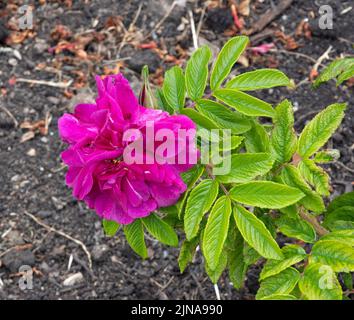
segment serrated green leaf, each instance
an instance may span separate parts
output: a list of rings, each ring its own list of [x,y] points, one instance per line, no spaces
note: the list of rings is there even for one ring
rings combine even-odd
[[[339,159],[340,158],[340,154],[339,150],[335,149],[327,149],[329,150],[324,150],[316,153],[314,157],[314,162],[317,163],[327,163],[335,161]]]
[[[299,239],[308,243],[313,243],[316,239],[316,233],[311,224],[304,220],[299,218],[297,219],[293,219],[286,217],[282,217],[278,219],[277,218],[276,223],[279,229],[284,235],[298,239]]]
[[[327,173],[320,167],[317,166],[313,161],[313,160],[304,159],[299,163],[298,168],[300,171],[302,175],[309,184],[315,188],[316,192],[320,194],[320,195],[327,196],[329,195],[329,190],[330,186],[329,181],[329,177]]]
[[[181,173],[181,177],[184,182],[187,186],[188,189],[194,186],[194,185],[204,172],[204,166],[196,165],[194,167],[187,171]]]
[[[251,127],[250,121],[245,117],[237,112],[233,112],[223,105],[214,101],[205,99],[198,100],[196,108],[198,109],[198,111],[218,125],[219,128],[224,129],[231,129],[232,134],[240,134],[248,131]]]
[[[276,294],[268,296],[267,296],[260,299],[261,300],[296,300],[298,299],[294,296],[289,294]]]
[[[194,122],[198,125],[208,130],[220,128],[219,127],[212,119],[210,119],[206,116],[200,112],[197,111],[191,108],[184,108],[179,112],[189,117]]]
[[[253,71],[244,73],[237,76],[231,80],[226,84],[226,88],[239,90],[242,91],[249,91],[263,89],[271,88],[281,86],[290,86],[291,83],[288,77],[282,72],[278,70],[274,69],[261,69]]]
[[[244,260],[247,266],[256,264],[259,259],[263,257],[252,247],[251,247],[246,241],[244,245],[243,252]]]
[[[316,242],[312,249],[310,257],[310,263],[320,263],[328,265],[336,272],[350,272],[354,271],[354,250],[351,246],[338,241],[330,240],[322,240]]]
[[[277,274],[291,266],[305,259],[306,258],[306,254],[305,250],[301,247],[297,245],[288,245],[281,248],[281,250],[285,258],[282,260],[274,260],[272,259],[268,260],[264,266],[260,275],[260,281],[266,278]]]
[[[347,230],[339,230],[331,232],[321,237],[320,241],[325,240],[331,240],[340,242],[350,246],[354,246],[354,229],[349,229]]]
[[[350,78],[350,74],[346,74],[343,76],[344,73],[349,70],[353,70],[354,64],[354,58],[346,58],[342,59],[338,59],[329,64],[321,73],[317,78],[314,83],[313,85],[316,89],[319,85],[330,80],[338,77],[337,85],[341,83],[343,79],[345,79],[348,75]]]
[[[292,105],[288,100],[284,100],[283,102],[278,105],[275,109],[276,114],[274,119],[274,123],[275,122],[270,141],[271,150],[274,155],[276,160],[280,163],[285,163],[289,161],[292,157],[296,149],[297,142],[297,138],[293,128],[294,124],[294,119]]]
[[[354,229],[354,207],[350,206],[345,206],[341,207],[338,207],[338,209],[331,211],[326,213],[325,218],[323,223],[325,227],[329,228],[331,230],[337,230]]]
[[[243,286],[247,269],[247,265],[244,258],[243,252],[244,246],[244,242],[243,238],[241,234],[237,229],[235,223],[231,222],[227,239],[225,243],[225,250],[227,255],[228,267],[228,271],[230,279],[236,289],[240,289]]]
[[[336,103],[329,106],[318,114],[306,125],[301,134],[299,138],[298,147],[298,151],[299,155],[303,158],[308,158],[324,145],[331,136],[336,130],[340,124],[344,116],[344,111],[346,108],[346,104],[340,104]]]
[[[163,110],[169,113],[169,114],[173,114],[174,112],[174,111],[168,104],[164,96],[162,88],[157,88],[155,92],[155,93],[157,104],[158,109]]]
[[[354,207],[354,191],[352,192],[345,193],[337,197],[333,200],[332,200],[327,209],[327,212],[330,212],[336,210],[341,207]]]
[[[241,206],[235,205],[233,212],[235,221],[238,228],[246,242],[252,247],[261,255],[266,258],[271,259],[282,259],[283,255],[278,245],[262,221],[260,220],[253,214]]]
[[[334,272],[330,266],[317,263],[313,264],[311,263],[306,267],[303,275],[299,282],[299,287],[301,291],[306,298],[310,300],[342,300],[342,290],[340,285]]]
[[[146,217],[141,219],[144,225],[150,234],[158,240],[163,243],[167,245],[174,246],[178,246],[178,239],[177,235],[171,226],[169,225],[165,222],[161,220],[158,216],[154,214],[150,214],[150,215]]]
[[[173,110],[178,111],[184,107],[185,97],[185,79],[182,68],[175,66],[170,69],[165,73],[165,77],[163,85],[163,93],[166,100],[168,104]]]
[[[266,174],[272,167],[274,161],[269,153],[244,153],[242,154],[235,154],[231,156],[231,169],[229,173],[224,175],[220,175],[215,178],[222,183],[240,183],[250,181],[254,179],[255,177]]]
[[[247,152],[252,153],[269,152],[269,146],[270,142],[269,140],[269,136],[264,127],[264,126],[255,121],[253,121],[251,129],[243,134],[245,138],[245,144]]]
[[[227,105],[248,116],[256,117],[257,116],[274,117],[275,115],[274,110],[270,104],[264,101],[247,94],[243,92],[231,89],[217,89],[213,94],[217,99],[223,102]]]
[[[191,99],[195,101],[200,98],[201,98],[204,92],[207,83],[208,73],[208,63],[212,55],[211,51],[208,46],[204,46],[196,50],[188,61],[186,68],[186,86],[188,94]]]
[[[112,237],[115,235],[118,230],[120,225],[117,222],[110,220],[103,219],[102,222],[104,231],[107,236]]]
[[[216,284],[226,267],[227,265],[227,255],[225,254],[221,254],[217,265],[215,268],[216,269],[212,269],[207,265],[209,264],[205,263],[205,269],[209,277],[213,284]]]
[[[295,268],[289,268],[284,270],[276,275],[269,277],[262,281],[259,289],[256,295],[256,299],[259,300],[265,297],[277,294],[288,294],[294,289],[300,278],[300,274]]]
[[[252,182],[241,184],[234,187],[230,190],[230,195],[233,200],[240,202],[244,204],[258,207],[263,208],[267,208],[276,209],[288,206],[298,201],[305,195],[298,189],[281,184],[268,181],[255,181]]]
[[[344,82],[344,81],[349,80],[349,79],[354,77],[354,60],[353,58],[353,63],[348,69],[338,76],[336,85],[338,86]]]
[[[344,285],[346,286],[348,290],[353,290],[353,284],[354,286],[353,278],[351,273],[343,273],[341,274]]]
[[[217,200],[212,209],[209,216],[204,232],[203,241],[202,243],[203,253],[206,259],[208,266],[213,270],[215,270],[219,262],[220,256],[222,252],[225,240],[226,240],[229,224],[231,212],[231,202],[229,198],[224,195]]]
[[[238,36],[233,38],[232,38],[224,45],[219,54],[216,60],[212,70],[210,81],[210,86],[213,91],[219,88],[224,79],[228,76],[233,66],[237,61],[242,53],[246,48],[249,42],[248,37],[244,36]]]
[[[185,213],[184,218],[184,227],[187,239],[190,240],[197,235],[199,229],[199,225],[205,213],[210,209],[216,198],[218,194],[219,187],[217,182],[213,180],[209,179],[205,179],[196,187],[192,190],[189,197],[187,201]]]
[[[314,192],[307,184],[302,177],[298,169],[292,165],[286,165],[282,170],[281,175],[283,182],[290,186],[295,187],[302,191],[306,196],[299,201],[303,206],[307,209],[317,213],[321,213],[325,210],[325,206],[321,197],[321,196]]]
[[[144,238],[144,232],[143,225],[140,219],[136,219],[134,222],[128,225],[125,225],[123,229],[128,243],[133,250],[139,255],[143,258],[147,258],[148,254],[147,255],[147,250]]]
[[[196,237],[190,241],[186,240],[183,243],[181,247],[180,252],[178,259],[179,269],[180,267],[180,272],[183,273],[188,264],[188,263],[192,262],[199,241],[198,237]]]

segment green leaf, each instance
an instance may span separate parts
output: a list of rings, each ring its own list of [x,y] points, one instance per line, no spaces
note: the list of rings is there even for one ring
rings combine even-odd
[[[261,255],[266,258],[271,259],[282,259],[283,255],[278,245],[262,221],[260,220],[253,214],[241,206],[236,205],[233,211],[235,220],[238,228],[246,242],[252,247]]]
[[[342,290],[340,285],[334,272],[330,266],[317,263],[313,264],[311,262],[305,269],[304,274],[299,282],[299,287],[301,291],[306,298],[310,300],[342,300]]]
[[[327,66],[324,71],[322,71],[313,84],[315,88],[319,86],[321,84],[330,80],[338,77],[337,85],[338,85],[344,81],[348,77],[350,77],[350,73],[346,73],[346,71],[351,70],[353,73],[354,62],[354,58],[346,58],[342,59],[338,59],[334,61]]]
[[[324,150],[316,153],[314,157],[314,162],[317,163],[327,163],[335,161],[339,159],[340,158],[340,154],[339,150],[335,149],[327,149],[329,150]]]
[[[185,213],[184,218],[184,227],[187,239],[190,240],[197,235],[199,229],[199,225],[205,213],[210,209],[216,198],[218,194],[219,187],[217,182],[213,180],[209,179],[205,179],[196,187],[192,190],[189,197],[187,201]]]
[[[354,229],[349,229],[347,230],[339,230],[331,232],[321,237],[320,241],[325,240],[331,240],[340,242],[350,246],[354,246]]]
[[[242,115],[237,113],[238,112],[233,112],[223,105],[214,101],[205,99],[201,99],[197,101],[197,106],[198,111],[218,125],[219,128],[224,129],[231,129],[232,134],[240,134],[248,131],[251,127],[250,121]]]
[[[244,258],[243,252],[244,246],[244,242],[243,238],[241,234],[237,229],[234,223],[230,223],[230,228],[227,239],[225,243],[228,265],[228,271],[230,279],[236,289],[240,289],[243,286],[247,269],[247,265]]]
[[[281,175],[283,182],[290,186],[295,187],[302,191],[306,196],[299,201],[303,206],[307,209],[317,213],[321,213],[325,210],[325,206],[321,197],[321,196],[314,192],[303,179],[298,169],[292,165],[286,165],[282,170]]]
[[[174,246],[178,246],[178,239],[177,235],[171,226],[166,223],[160,219],[157,215],[153,214],[150,214],[150,215],[146,217],[141,219],[144,225],[150,234],[158,240],[163,243],[167,245]]]
[[[216,123],[200,112],[197,111],[191,108],[184,108],[179,112],[189,117],[194,122],[198,125],[208,130],[215,129],[219,128],[219,127]]]
[[[181,247],[180,252],[178,259],[179,269],[180,267],[180,272],[183,273],[188,264],[188,263],[192,262],[194,255],[195,254],[199,239],[196,237],[190,241],[186,240],[183,243]]]
[[[354,229],[354,207],[350,206],[344,206],[342,207],[338,207],[338,209],[326,213],[325,218],[323,223],[324,225],[325,226],[331,230],[337,230]],[[328,209],[330,208],[329,206]]]
[[[288,77],[282,72],[278,70],[274,69],[260,69],[253,71],[244,73],[237,76],[227,83],[226,88],[239,90],[242,91],[249,91],[263,89],[271,88],[281,86],[290,86],[291,83]]]
[[[266,102],[247,94],[243,92],[231,89],[217,89],[213,94],[217,99],[223,102],[227,105],[248,116],[252,116],[253,117],[257,116],[274,117],[275,113],[274,110],[270,104]]]
[[[350,273],[343,273],[341,274],[343,282],[347,289],[352,291],[353,289],[353,283],[354,285],[352,274]]]
[[[354,207],[354,190],[353,192],[349,192],[341,195],[332,200],[327,209],[327,212],[330,212],[336,210],[341,207]]]
[[[208,46],[204,46],[196,50],[191,57],[188,62],[186,68],[186,86],[188,94],[191,99],[195,101],[200,98],[201,98],[204,92],[207,83],[208,73],[208,63],[212,55],[211,51]]]
[[[181,177],[184,182],[187,186],[188,190],[189,189],[194,186],[194,185],[204,172],[204,166],[196,165],[194,167],[187,171],[181,173]]]
[[[240,202],[247,205],[255,206],[263,208],[267,208],[276,209],[288,206],[295,203],[301,199],[304,195],[300,190],[281,184],[268,181],[255,181],[238,185],[234,187],[230,190],[230,195],[233,200]]]
[[[247,152],[252,153],[269,152],[269,136],[264,127],[264,126],[255,121],[253,121],[251,129],[243,134],[245,138],[245,144]]]
[[[268,260],[264,266],[260,275],[260,280],[264,279],[277,274],[291,266],[305,259],[306,258],[306,254],[305,250],[301,247],[297,245],[286,245],[281,250],[285,258],[282,260],[274,260],[272,259]]]
[[[139,255],[143,258],[147,258],[148,255],[146,245],[144,239],[144,234],[143,225],[140,219],[136,219],[133,223],[124,226],[123,230],[126,237],[127,241],[132,249]]]
[[[210,86],[212,90],[218,89],[223,81],[229,74],[232,68],[248,45],[249,41],[248,37],[244,36],[239,36],[230,39],[222,48],[213,67],[210,80]]]
[[[170,69],[165,73],[165,77],[163,85],[163,90],[164,96],[168,104],[173,110],[178,111],[184,107],[185,97],[185,80],[184,76],[183,71],[180,67],[176,66]]]
[[[322,240],[322,239],[313,246],[310,257],[310,263],[320,263],[328,265],[336,272],[350,272],[354,271],[354,250],[351,246],[338,241],[330,240]]]
[[[206,262],[205,265],[205,269],[209,277],[213,284],[216,284],[226,267],[227,265],[227,256],[226,254],[222,254],[218,262],[218,263],[214,270],[210,268]]]
[[[344,82],[344,81],[349,80],[349,79],[354,77],[354,62],[348,69],[338,76],[337,80],[337,84],[336,85],[338,86]]]
[[[292,105],[288,100],[284,100],[283,102],[278,105],[275,109],[276,114],[274,120],[275,124],[272,133],[270,143],[272,153],[273,153],[276,159],[280,163],[285,163],[289,161],[292,157],[295,151],[296,151],[297,139],[295,132],[293,128],[294,124],[294,119]]]
[[[289,294],[276,294],[268,296],[267,296],[260,299],[261,300],[296,300],[298,299],[294,296]]]
[[[324,196],[328,196],[329,194],[329,190],[330,186],[329,181],[329,177],[327,173],[320,167],[317,166],[313,161],[314,160],[303,160],[299,163],[298,168],[302,175],[307,181],[310,185],[314,187],[317,193]]]
[[[258,260],[262,257],[257,251],[246,242],[245,241],[243,252],[244,260],[246,264],[247,265],[251,265],[256,264]]]
[[[236,154],[232,155],[231,160],[231,170],[228,174],[222,175],[217,176],[216,179],[222,183],[237,183],[246,182],[254,179],[255,177],[266,174],[272,167],[274,161],[269,153],[244,153],[242,154]]]
[[[284,235],[298,239],[299,239],[308,243],[313,243],[316,239],[316,233],[311,224],[304,220],[299,218],[295,219],[289,218],[284,216],[276,220],[276,223],[279,229]]]
[[[112,237],[115,235],[118,230],[120,225],[116,222],[111,220],[107,220],[103,219],[102,222],[104,231],[107,236]]]
[[[164,96],[163,90],[161,88],[157,88],[155,92],[157,103],[158,108],[161,110],[163,110],[169,113],[169,114],[173,114],[174,112],[174,111],[168,104]]]
[[[219,262],[220,256],[222,252],[225,240],[226,240],[229,224],[231,212],[231,202],[229,198],[224,195],[217,200],[212,209],[210,213],[204,233],[202,244],[203,252],[207,262],[207,265],[213,270],[215,270]]]
[[[298,151],[299,155],[303,158],[308,158],[324,145],[331,136],[336,130],[340,124],[344,116],[344,111],[346,108],[346,104],[332,104],[318,114],[306,125],[301,134],[299,140],[298,147]]]
[[[300,278],[300,273],[296,269],[292,268],[287,268],[289,269],[284,270],[276,275],[269,277],[262,281],[259,289],[256,295],[256,299],[259,300],[266,297],[277,294],[288,294],[294,289]]]

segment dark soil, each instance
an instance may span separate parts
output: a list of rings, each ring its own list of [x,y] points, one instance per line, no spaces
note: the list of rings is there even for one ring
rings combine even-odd
[[[57,119],[79,101],[92,99],[95,91],[92,75],[113,72],[117,66],[113,59],[125,58],[120,70],[132,81],[135,90],[139,90],[139,73],[144,64],[151,64],[152,82],[160,83],[162,71],[177,63],[183,64],[193,46],[189,23],[188,8],[193,9],[196,26],[200,21],[205,1],[188,1],[186,7],[176,7],[162,24],[160,30],[154,30],[154,26],[162,20],[173,1],[147,0],[116,1],[110,0],[74,1],[34,1],[34,32],[18,44],[0,45],[0,102],[15,118],[19,125],[25,121],[35,122],[52,116],[47,135],[38,133],[31,139],[21,143],[21,139],[27,130],[19,128],[5,110],[0,110],[0,299],[215,299],[214,287],[204,272],[201,255],[197,253],[195,262],[181,275],[177,263],[178,250],[164,246],[149,237],[147,241],[150,258],[143,261],[133,253],[120,232],[113,239],[104,236],[99,218],[82,204],[74,200],[64,182],[65,170],[60,159],[60,153],[65,147],[58,138]],[[305,82],[316,60],[332,45],[331,58],[352,54],[354,10],[340,14],[352,1],[325,1],[295,0],[291,6],[267,27],[295,37],[299,47],[291,51],[272,33],[254,40],[251,45],[274,42],[277,50],[256,56],[248,52],[250,68],[237,65],[237,71],[263,67],[278,67],[301,85],[293,92],[287,89],[267,90],[257,94],[274,105],[284,98],[290,98],[296,108],[296,126],[299,130],[318,111],[336,101],[347,101],[350,105],[342,126],[330,141],[327,147],[340,149],[341,161],[350,171],[337,164],[325,166],[332,178],[333,192],[330,197],[353,190],[354,108],[353,87],[342,86],[337,89],[332,81],[313,91],[309,82]],[[233,22],[229,7],[208,8],[204,16],[200,36],[201,40],[219,48],[232,34]],[[234,290],[226,274],[220,279],[219,284],[222,299],[253,299],[258,286],[259,265],[250,269],[245,288],[239,291]],[[80,53],[70,49],[54,52],[59,41],[73,42],[76,36],[85,32],[93,37],[83,48],[90,59],[79,60]],[[83,242],[93,256],[93,272],[89,271],[87,258],[81,247],[75,243],[38,225],[23,212],[31,213],[46,224]],[[0,2],[0,40],[2,44],[7,31],[2,25],[8,25],[22,1]],[[334,29],[327,32],[318,28],[318,4],[330,3],[334,10]],[[280,2],[266,0],[262,2],[252,1],[250,17],[245,17],[246,28],[250,28],[266,10]],[[32,290],[20,291],[18,267],[25,264],[31,265],[35,273]],[[66,89],[20,82],[19,78],[58,82],[72,79],[73,83]],[[302,35],[294,36],[297,27],[304,18],[308,18],[313,30],[311,40]],[[62,282],[72,274],[82,272],[83,280],[70,286],[64,286]],[[119,49],[125,29],[129,29],[141,2],[141,12],[125,41],[126,45]],[[67,36],[62,32],[51,34],[58,24],[66,26],[72,33]],[[159,50],[139,48],[140,44],[149,44],[153,39]]]

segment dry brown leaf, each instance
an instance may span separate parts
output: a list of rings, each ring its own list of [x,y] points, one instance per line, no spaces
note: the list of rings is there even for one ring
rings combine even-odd
[[[20,140],[20,143],[23,143],[30,140],[34,138],[35,134],[33,131],[27,131],[27,132],[23,134]]]
[[[250,0],[241,0],[241,1],[238,7],[239,11],[240,14],[244,16],[249,16],[250,12]]]

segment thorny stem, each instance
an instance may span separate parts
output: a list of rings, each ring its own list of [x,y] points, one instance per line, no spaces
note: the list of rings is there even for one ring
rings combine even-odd
[[[205,167],[208,174],[211,179],[214,180],[216,179],[214,175],[213,175],[211,170],[212,168],[212,166],[210,165],[206,165]],[[221,183],[219,183],[219,184],[221,188],[227,197],[228,195],[229,197],[229,193],[225,186]]]
[[[323,236],[329,233],[329,231],[322,226],[315,217],[309,214],[302,208],[300,208],[299,213],[300,217],[307,221],[308,222],[312,225],[319,236]]]

